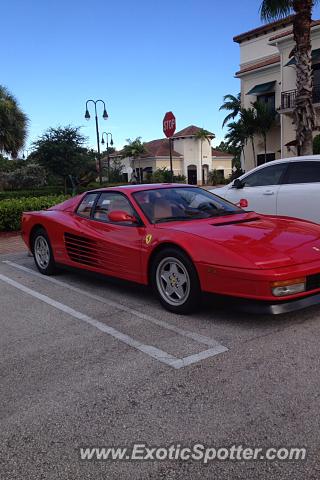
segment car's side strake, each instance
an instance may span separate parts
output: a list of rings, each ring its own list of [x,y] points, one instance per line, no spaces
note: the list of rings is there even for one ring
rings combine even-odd
[[[72,261],[86,265],[94,266],[98,267],[99,265],[98,261],[96,257],[97,251],[97,246],[96,242],[91,239],[65,232],[64,235],[65,244],[67,252],[69,257]]]

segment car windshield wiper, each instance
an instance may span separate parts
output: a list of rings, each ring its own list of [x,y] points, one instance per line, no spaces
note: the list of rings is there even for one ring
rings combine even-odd
[[[213,218],[218,217],[230,215],[240,214],[247,213],[244,211],[232,211],[216,210],[213,214],[209,214],[209,212],[197,211],[199,212],[187,212],[189,216],[180,216],[168,217],[164,217],[156,221],[155,222],[155,223],[159,223],[173,221],[179,221],[199,219]]]
[[[212,217],[219,216],[231,215],[247,213],[248,212],[243,211],[239,210],[241,211],[235,210],[237,211],[232,211],[218,210],[212,215],[211,215]]]
[[[159,223],[172,221],[187,220],[192,220],[193,218],[189,216],[176,216],[172,217],[164,217],[155,221],[155,223]]]

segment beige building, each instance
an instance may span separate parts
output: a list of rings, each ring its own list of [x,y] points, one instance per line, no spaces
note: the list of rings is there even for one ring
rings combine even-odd
[[[176,133],[172,139],[172,154],[174,175],[184,175],[190,184],[206,184],[208,181],[208,175],[211,170],[218,170],[224,178],[228,178],[232,172],[232,163],[233,157],[226,153],[216,150],[211,147],[211,142],[214,137],[213,133],[209,135],[209,140],[201,140],[196,136],[200,128],[192,125]],[[121,158],[123,163],[123,171],[126,179],[130,181],[134,176],[139,179],[139,168],[143,179],[147,179],[148,173],[151,174],[160,168],[166,167],[169,171],[170,164],[169,140],[164,138],[151,141],[145,143],[146,153],[134,162],[129,158],[122,159],[121,151],[115,153],[110,155],[110,159],[117,158]]]
[[[263,26],[237,36],[233,39],[240,45],[240,69],[235,76],[241,80],[241,99],[243,108],[249,108],[254,101],[259,100],[268,104],[280,113],[275,126],[269,133],[267,139],[267,161],[293,156],[297,154],[295,138],[295,127],[293,123],[293,111],[295,103],[296,89],[296,71],[294,58],[292,54],[294,43],[292,28],[292,16],[285,19]],[[320,112],[320,21],[313,21],[311,33],[312,45],[313,78],[314,82],[313,99],[317,116]],[[242,168],[246,171],[265,162],[263,138],[255,137],[255,142],[256,159],[253,155],[253,150],[249,142],[245,149],[245,154],[242,160]],[[315,130],[314,136],[318,134]]]

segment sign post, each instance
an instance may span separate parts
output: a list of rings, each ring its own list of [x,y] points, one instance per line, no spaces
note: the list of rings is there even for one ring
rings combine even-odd
[[[167,112],[164,117],[163,120],[163,131],[169,141],[170,164],[171,183],[172,181],[173,183],[173,174],[172,155],[172,136],[174,135],[176,127],[176,120],[174,114],[171,112]]]

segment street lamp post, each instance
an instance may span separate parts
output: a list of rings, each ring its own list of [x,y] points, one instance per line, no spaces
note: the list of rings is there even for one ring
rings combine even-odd
[[[98,160],[99,168],[99,180],[100,186],[102,183],[102,169],[100,151],[100,142],[99,127],[97,111],[97,105],[99,102],[103,104],[104,108],[103,112],[103,116],[104,120],[107,120],[108,116],[108,114],[106,110],[106,106],[104,101],[100,99],[96,100],[97,101],[90,99],[86,101],[86,107],[85,116],[86,120],[90,120],[90,114],[88,108],[88,103],[92,102],[94,104],[95,112],[96,133],[97,139]]]
[[[101,144],[105,144],[104,138],[104,134],[106,136],[107,150],[107,165],[108,179],[109,184],[110,182],[110,165],[109,146],[109,142],[108,144],[109,138],[109,134],[110,136],[110,145],[113,146],[113,138],[111,133],[109,132],[104,132],[102,133]]]

